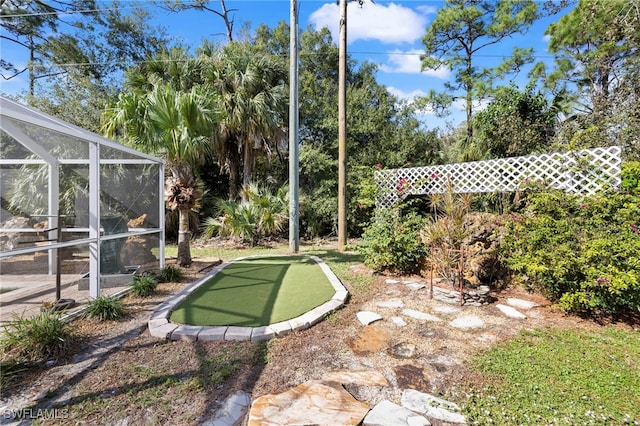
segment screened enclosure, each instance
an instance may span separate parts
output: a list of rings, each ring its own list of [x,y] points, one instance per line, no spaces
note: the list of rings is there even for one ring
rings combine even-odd
[[[38,305],[74,300],[85,301],[99,296],[109,289],[122,289],[129,285],[135,271],[162,268],[164,264],[164,202],[163,197],[164,165],[162,160],[139,152],[6,98],[0,97],[0,289],[3,312],[12,303],[25,306],[39,298]]]

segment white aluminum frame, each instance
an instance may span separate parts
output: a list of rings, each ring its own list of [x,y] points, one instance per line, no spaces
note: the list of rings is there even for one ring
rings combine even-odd
[[[100,243],[107,240],[135,235],[150,234],[157,234],[159,239],[159,260],[161,269],[165,264],[165,256],[164,189],[164,161],[159,158],[137,151],[96,134],[4,97],[0,95],[0,128],[40,158],[40,160],[26,159],[8,159],[0,158],[0,165],[14,165],[37,164],[47,165],[49,169],[48,196],[48,212],[49,228],[55,230],[59,225],[57,221],[57,213],[59,209],[59,166],[65,164],[89,164],[89,238],[65,242],[57,242],[49,244],[45,247],[34,247],[0,251],[0,259],[22,254],[49,251],[49,274],[57,273],[56,251],[61,248],[88,244],[90,255],[89,277],[90,299],[100,296]],[[159,168],[158,208],[159,228],[146,229],[142,231],[105,236],[100,236],[100,168],[101,164],[157,164]],[[54,157],[45,149],[18,128],[8,118],[24,122],[85,141],[89,148],[89,159],[59,159]],[[107,147],[138,158],[108,159],[100,159],[100,147]],[[57,231],[49,231],[49,239],[55,238]]]

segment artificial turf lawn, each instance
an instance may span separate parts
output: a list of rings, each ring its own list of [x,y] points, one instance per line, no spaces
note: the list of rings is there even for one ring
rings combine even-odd
[[[184,324],[204,326],[225,326],[230,325],[252,327],[264,326],[294,318],[322,304],[333,297],[335,290],[318,264],[311,258],[304,256],[280,256],[278,257],[260,257],[244,259],[228,265],[194,291],[173,310],[170,318],[172,322]]]

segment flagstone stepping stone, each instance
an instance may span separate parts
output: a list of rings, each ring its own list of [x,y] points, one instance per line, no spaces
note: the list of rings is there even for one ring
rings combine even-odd
[[[539,306],[537,303],[531,301],[515,298],[508,298],[507,300],[507,304],[513,306],[517,308],[526,309],[530,309],[534,307]]]
[[[361,311],[356,314],[357,318],[360,322],[363,325],[367,325],[371,324],[371,323],[382,319],[382,316],[374,312],[368,311]]]
[[[527,317],[523,314],[514,308],[510,306],[499,304],[494,305],[506,316],[511,318],[518,319],[526,319]]]
[[[203,426],[227,426],[236,424],[241,418],[245,416],[247,409],[251,402],[251,397],[247,393],[240,391],[231,395],[226,399],[221,407],[217,409],[213,418],[209,421],[203,423]]]
[[[345,385],[348,384],[354,384],[362,386],[375,386],[379,387],[390,386],[387,380],[380,372],[371,370],[355,371],[340,370],[338,371],[333,371],[325,373],[322,377],[322,380],[326,382],[337,382]]]
[[[398,299],[394,299],[392,300],[382,301],[376,302],[376,306],[378,307],[387,308],[402,308],[404,307],[404,303],[402,300]]]
[[[420,392],[412,389],[407,389],[403,391],[401,399],[402,406],[410,410],[423,414],[430,419],[436,419],[445,422],[459,424],[466,424],[466,417],[460,413],[460,409],[457,404],[439,398],[429,394]]]
[[[338,383],[311,380],[280,394],[270,394],[259,397],[253,402],[249,413],[248,426],[258,426],[321,425],[358,425],[364,418],[370,408],[367,404],[358,401]]]
[[[454,327],[463,329],[480,328],[484,326],[484,323],[478,316],[472,315],[466,316],[458,317],[448,324]]]
[[[444,314],[456,314],[460,313],[460,309],[454,307],[446,306],[437,306],[433,308],[436,312]]]
[[[389,320],[394,324],[399,327],[403,327],[407,325],[406,321],[401,317],[397,316],[393,316],[395,317],[390,317]]]
[[[402,313],[407,316],[415,319],[420,320],[435,322],[439,322],[443,320],[442,319],[436,316],[430,314],[415,310],[411,309],[403,309]]]
[[[387,284],[396,284],[400,283],[400,281],[393,279],[386,279],[385,282]]]
[[[412,283],[407,283],[406,285],[410,290],[415,291],[419,290],[425,287],[425,285],[414,282],[410,282]]]
[[[365,417],[362,424],[365,426],[429,426],[432,424],[425,417],[421,416],[416,413],[409,410],[388,400],[383,400],[375,406],[373,408]]]

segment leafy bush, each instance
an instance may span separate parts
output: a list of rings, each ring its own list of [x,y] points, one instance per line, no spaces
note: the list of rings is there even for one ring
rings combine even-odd
[[[288,220],[288,190],[286,186],[279,188],[276,194],[272,194],[268,188],[252,184],[242,190],[244,199],[240,201],[230,200],[221,200],[218,204],[220,216],[206,219],[204,223],[204,236],[209,237],[217,234],[224,237],[228,237],[254,245],[261,238],[279,235],[283,230]]]
[[[17,360],[31,362],[66,356],[77,338],[70,325],[61,319],[61,314],[44,310],[36,315],[29,317],[14,315],[11,321],[3,326],[3,333],[0,344],[4,353]]]
[[[610,193],[588,197],[573,196],[560,192],[544,192],[529,195],[528,204],[524,215],[513,215],[505,242],[505,261],[512,270],[524,274],[528,280],[527,285],[540,291],[567,311],[590,313],[616,314],[626,310],[640,312],[640,197],[628,194]]]
[[[134,276],[133,282],[131,286],[131,290],[132,294],[138,297],[147,297],[154,293],[156,289],[158,284],[158,280],[155,276],[151,275],[143,275],[139,276]]]
[[[378,271],[388,270],[403,273],[418,272],[422,258],[426,255],[426,247],[420,240],[419,232],[424,225],[424,218],[413,212],[403,215],[396,211],[389,210],[380,212],[378,216],[363,234],[363,240],[359,250],[364,255],[364,263]]]
[[[167,265],[159,271],[156,275],[158,282],[164,283],[169,282],[177,282],[181,281],[184,276],[183,270],[178,267],[171,265]]]
[[[632,194],[639,195],[640,197],[640,162],[636,161],[634,162],[626,162],[622,164],[622,174],[621,191]]]
[[[86,316],[97,318],[102,321],[111,320],[118,320],[122,318],[124,314],[124,306],[121,300],[112,296],[101,296],[91,300],[88,304],[86,312]]]

